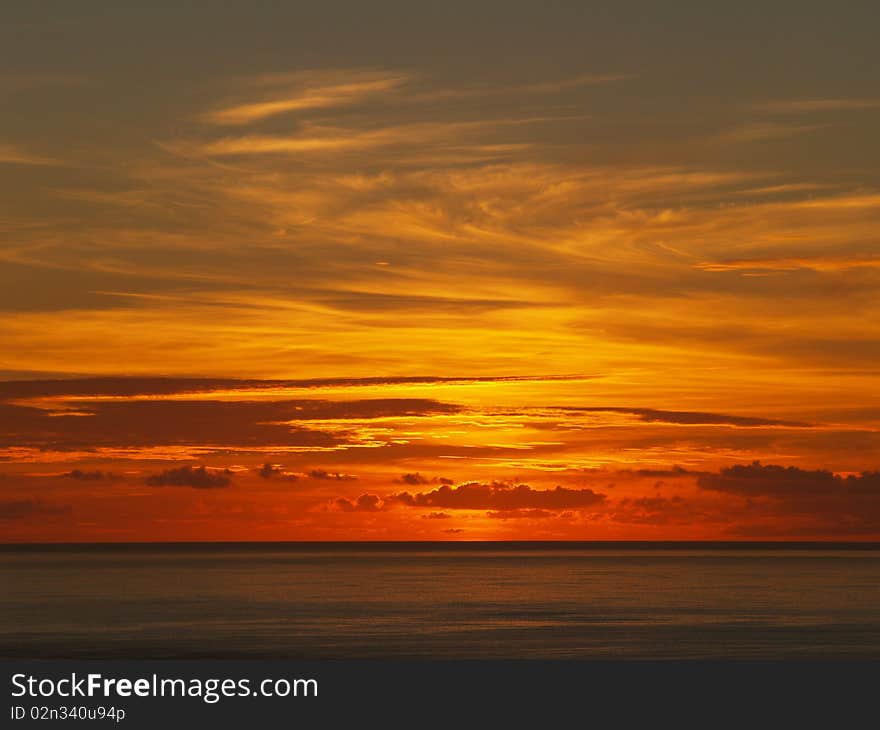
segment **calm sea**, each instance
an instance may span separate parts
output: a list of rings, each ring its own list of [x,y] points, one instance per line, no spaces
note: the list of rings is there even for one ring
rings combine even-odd
[[[433,544],[251,544],[107,547],[0,548],[0,656],[8,658],[533,658],[538,659],[667,658],[880,658],[880,549],[848,546],[744,546],[540,544],[437,545]]]

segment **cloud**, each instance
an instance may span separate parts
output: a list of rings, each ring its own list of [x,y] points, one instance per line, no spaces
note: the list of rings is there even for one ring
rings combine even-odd
[[[417,473],[406,473],[399,478],[394,480],[395,483],[414,485],[424,485],[430,483],[430,479],[423,477],[420,473],[416,472]]]
[[[407,473],[394,480],[394,483],[400,484],[404,484],[412,486],[419,486],[435,483],[450,485],[454,483],[453,480],[443,477],[426,477],[417,472],[415,473]]]
[[[756,461],[747,465],[736,465],[724,468],[717,474],[707,474],[699,477],[697,483],[703,489],[751,497],[761,497],[794,498],[816,496],[847,497],[869,496],[880,497],[880,472],[863,472],[858,475],[842,476],[826,470],[805,470],[795,466],[764,465]]]
[[[213,391],[235,391],[245,398],[274,390],[295,389],[366,388],[384,385],[462,384],[574,380],[586,379],[590,376],[529,376],[519,375],[491,376],[417,376],[378,376],[354,378],[262,379],[172,377],[136,377],[114,376],[84,378],[17,380],[0,381],[0,400],[69,396],[131,396],[206,393]],[[353,401],[362,403],[435,402],[416,399],[380,399],[368,401]],[[308,401],[312,403],[336,403],[336,401]]]
[[[446,154],[448,163],[466,159],[488,159],[509,153],[529,149],[529,143],[512,141],[485,143],[498,137],[497,130],[516,128],[562,121],[561,117],[513,117],[458,121],[425,121],[369,127],[345,127],[303,123],[296,134],[248,134],[208,140],[179,140],[162,145],[170,152],[184,156],[227,157],[323,153],[320,159],[326,159],[326,153],[386,148],[383,152],[391,160],[387,147],[411,151],[398,160],[421,166],[433,160],[421,160],[411,153],[423,154],[426,147],[430,145],[438,163]]]
[[[673,465],[671,469],[659,469],[645,468],[634,470],[633,473],[639,476],[661,478],[674,478],[704,473],[689,470],[677,465]]]
[[[82,481],[93,481],[112,480],[120,478],[117,475],[99,470],[85,471],[78,469],[73,469],[73,470],[62,475],[64,477]]]
[[[344,442],[344,437],[300,426],[287,425],[282,422],[297,416],[295,404],[260,404],[229,402],[144,400],[127,402],[77,402],[77,410],[65,409],[56,415],[41,409],[0,404],[0,430],[15,434],[10,444],[39,448],[50,447],[57,451],[101,447],[136,447],[175,444],[230,446],[268,446],[332,447]]]
[[[469,130],[476,132],[479,126],[474,123],[443,123],[425,122],[406,125],[380,127],[369,129],[306,125],[302,132],[295,134],[255,134],[225,137],[209,141],[195,142],[182,141],[168,145],[170,150],[178,149],[184,153],[215,157],[229,157],[251,155],[296,154],[342,152],[356,150],[369,150],[379,147],[420,145],[452,138]]]
[[[266,479],[272,478],[274,476],[281,473],[281,469],[267,462],[258,470],[258,475],[263,478]]]
[[[277,77],[276,81],[300,81],[300,87],[285,94],[274,93],[271,97],[221,108],[203,115],[202,119],[214,124],[235,126],[248,124],[286,113],[352,105],[372,95],[391,92],[397,89],[409,79],[405,74],[390,75],[359,72],[360,79],[349,77],[349,81],[315,78]]]
[[[478,84],[451,88],[440,88],[424,91],[418,91],[408,96],[409,100],[435,103],[453,100],[477,98],[484,99],[491,97],[509,97],[521,100],[527,94],[543,95],[575,90],[580,87],[586,87],[630,80],[635,79],[636,75],[621,73],[586,73],[572,77],[525,84],[495,85]]]
[[[494,519],[506,520],[511,519],[546,519],[555,518],[558,514],[542,509],[511,509],[509,510],[490,511],[486,513],[487,517]]]
[[[47,503],[37,500],[19,500],[15,501],[10,501],[0,502],[0,520],[12,520],[27,519],[32,517],[65,515],[73,513],[71,505],[56,505]]]
[[[312,479],[319,480],[349,481],[353,481],[357,480],[357,476],[350,474],[335,472],[332,473],[322,469],[314,469],[307,472],[307,476]]]
[[[361,132],[338,130],[334,132],[327,130],[322,133],[307,135],[251,135],[235,137],[228,137],[196,145],[192,150],[205,156],[228,156],[327,152],[369,148],[391,143],[396,141],[394,134],[387,130],[376,130],[369,132]]]
[[[443,512],[431,512],[420,517],[423,519],[436,520],[449,519],[452,517],[450,514]]]
[[[354,501],[341,497],[335,500],[335,504],[338,509],[345,512],[377,512],[382,510],[383,506],[382,500],[376,495],[370,494],[363,494]]]
[[[243,80],[249,87],[264,91],[262,96],[217,108],[202,115],[202,120],[215,125],[238,126],[255,123],[284,114],[322,110],[355,105],[376,96],[400,94],[404,86],[413,80],[411,74],[352,69],[347,71],[314,71],[267,74]],[[511,96],[519,98],[526,94],[551,94],[587,86],[612,83],[632,79],[633,75],[617,73],[585,73],[574,77],[522,85],[437,88],[426,91],[413,90],[401,99],[408,102],[436,101],[494,96]]]
[[[844,536],[875,539],[880,532],[880,471],[845,474],[837,474],[829,470],[755,463],[722,468],[719,473],[702,475],[698,480],[699,487],[706,493],[719,495],[725,498],[716,508],[730,533],[745,536],[798,536],[802,538]]]
[[[715,272],[736,271],[794,271],[800,269],[812,270],[818,272],[836,272],[859,268],[880,268],[880,257],[852,256],[805,256],[803,257],[783,257],[759,259],[739,259],[711,262],[701,262],[695,266],[705,271]]]
[[[218,470],[208,470],[205,466],[193,467],[188,465],[182,467],[169,469],[157,474],[149,476],[146,481],[150,486],[184,486],[199,489],[210,489],[226,487],[230,485],[232,472],[228,469]]]
[[[308,427],[307,422],[343,419],[368,419],[395,416],[416,416],[460,411],[460,407],[427,399],[382,399],[347,401],[301,400],[293,401],[132,399],[128,400],[64,400],[55,414],[48,409],[52,404],[41,403],[45,408],[0,403],[0,432],[9,433],[8,445],[59,450],[117,446],[130,447],[177,444],[251,447],[284,446],[319,450],[346,444],[350,435],[343,429],[332,429],[326,422],[322,430]]]
[[[17,146],[5,144],[0,144],[0,164],[28,165],[33,166],[48,166],[60,164],[58,160],[48,157],[31,153]]]
[[[487,510],[500,511],[534,508],[545,509],[580,509],[594,507],[604,502],[605,495],[589,489],[570,489],[559,486],[551,490],[537,490],[525,484],[516,484],[505,482],[480,483],[470,482],[454,487],[444,485],[432,491],[413,494],[405,492],[389,496],[387,500],[411,507],[433,507],[449,509]]]
[[[685,478],[691,478],[708,472],[697,470],[688,469],[678,465],[674,465],[668,468],[649,467],[639,468],[629,468],[613,469],[605,467],[599,468],[586,468],[578,470],[592,480],[636,481],[648,478],[653,479],[668,479],[673,480]]]
[[[631,414],[646,422],[657,422],[687,425],[725,425],[741,427],[782,426],[787,427],[807,427],[806,423],[748,416],[741,416],[704,412],[659,410],[647,408],[607,407],[568,407],[560,410],[574,412],[580,411],[591,412],[607,412]]]
[[[670,497],[658,496],[630,498],[623,498],[616,503],[610,514],[611,520],[625,524],[659,525],[678,524],[709,524],[723,520],[717,509],[713,512],[702,508],[680,495],[674,495]]]
[[[281,478],[291,481],[298,481],[298,475],[286,471],[278,465],[276,465],[266,462],[257,471],[258,476],[264,479]]]

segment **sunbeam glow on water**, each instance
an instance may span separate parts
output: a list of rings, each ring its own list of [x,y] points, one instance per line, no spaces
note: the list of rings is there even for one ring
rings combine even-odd
[[[0,657],[127,658],[616,658],[880,658],[880,550],[866,549],[705,546],[473,545],[213,545],[11,549],[0,552],[0,577],[5,588],[0,595]]]

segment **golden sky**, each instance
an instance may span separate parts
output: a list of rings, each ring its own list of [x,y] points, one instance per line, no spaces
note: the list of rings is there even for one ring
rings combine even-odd
[[[880,96],[877,89],[876,9],[748,3],[722,9],[691,3],[443,3],[328,3],[288,6],[83,3],[13,9],[0,34],[0,379],[0,530],[7,541],[263,539],[880,539],[880,240]]]

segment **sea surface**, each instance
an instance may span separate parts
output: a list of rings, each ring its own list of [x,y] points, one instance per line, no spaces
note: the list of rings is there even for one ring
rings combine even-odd
[[[533,659],[880,659],[880,549],[876,546],[680,544],[511,543],[451,544],[284,544],[251,544],[0,547],[0,658],[44,658]]]

